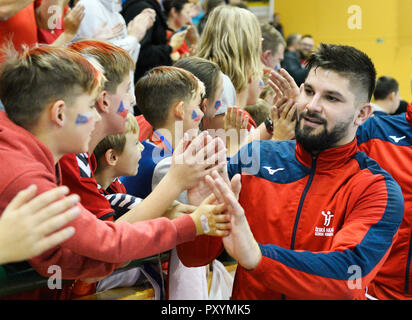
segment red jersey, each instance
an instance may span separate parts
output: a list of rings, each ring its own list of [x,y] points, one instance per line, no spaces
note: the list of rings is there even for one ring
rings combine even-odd
[[[135,116],[139,126],[139,141],[141,142],[147,139],[151,136],[153,132],[153,128],[149,122],[145,119],[143,115]]]
[[[62,172],[62,184],[67,186],[70,188],[70,192],[77,194],[81,197],[81,202],[84,207],[91,212],[96,215],[97,218],[104,220],[114,221],[114,215],[115,213],[107,199],[99,191],[98,184],[94,177],[94,172],[96,169],[96,160],[93,154],[92,154],[91,158],[88,153],[83,153],[79,154],[67,154],[61,158],[59,162]]]

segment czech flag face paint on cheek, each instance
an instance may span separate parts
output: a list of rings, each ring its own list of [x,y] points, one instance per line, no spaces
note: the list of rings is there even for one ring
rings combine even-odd
[[[128,113],[128,109],[125,108],[122,100],[120,103],[120,105],[117,111],[117,112],[121,117],[126,118]]]
[[[78,114],[75,123],[77,125],[81,125],[89,123],[92,119],[93,117],[92,113],[87,113],[85,114]]]
[[[200,114],[199,116],[195,110],[194,109],[192,112],[192,120],[196,122],[199,122],[202,118]]]
[[[214,108],[216,111],[220,108],[222,104],[220,100],[217,100],[215,104]]]

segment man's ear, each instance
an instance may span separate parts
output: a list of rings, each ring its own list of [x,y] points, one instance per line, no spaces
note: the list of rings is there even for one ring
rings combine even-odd
[[[66,119],[65,113],[67,108],[65,102],[62,100],[58,100],[54,102],[49,106],[49,110],[50,120],[59,127],[63,127],[64,123],[65,123]]]
[[[203,98],[201,102],[200,107],[201,111],[205,114],[206,112],[208,100],[207,98]]]
[[[97,111],[100,113],[108,113],[110,104],[108,99],[108,95],[107,91],[103,90],[99,95],[95,103]]]
[[[173,112],[175,117],[179,120],[183,120],[184,116],[184,102],[182,101],[180,101],[176,103],[175,104],[173,107]]]
[[[261,60],[264,65],[268,65],[269,59],[272,53],[270,50],[265,50],[267,51],[262,52],[261,56]]]
[[[396,92],[395,91],[391,92],[388,96],[388,98],[391,100],[389,101],[394,101],[396,96]]]
[[[116,151],[113,149],[108,149],[105,153],[104,155],[106,163],[110,166],[115,166],[117,164],[118,158]]]
[[[370,103],[366,103],[362,105],[358,115],[355,120],[355,125],[360,126],[370,118],[373,112],[373,111],[372,107]]]

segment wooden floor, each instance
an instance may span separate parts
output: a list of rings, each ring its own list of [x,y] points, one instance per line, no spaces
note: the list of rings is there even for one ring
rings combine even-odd
[[[100,292],[92,295],[86,296],[76,299],[77,300],[152,300],[154,297],[154,290],[149,283],[139,286],[135,287],[121,288],[112,289]],[[230,264],[225,266],[229,273],[234,274],[236,270],[237,264]],[[212,277],[213,272],[211,271],[208,275],[207,280],[209,291],[210,288]]]

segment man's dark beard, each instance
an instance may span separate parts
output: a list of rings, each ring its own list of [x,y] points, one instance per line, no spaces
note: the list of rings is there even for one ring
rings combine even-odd
[[[337,124],[333,130],[329,132],[327,128],[327,124],[326,120],[320,118],[317,114],[313,113],[306,113],[304,112],[298,116],[297,122],[295,128],[295,133],[296,141],[302,145],[305,150],[313,154],[334,147],[338,141],[342,139],[345,135],[350,122],[341,122]],[[301,121],[306,116],[323,121],[323,130],[319,133],[315,135],[311,134],[316,129],[305,126],[302,130],[300,127]]]

